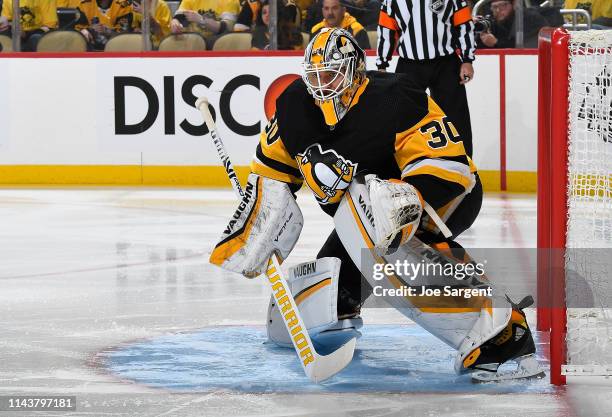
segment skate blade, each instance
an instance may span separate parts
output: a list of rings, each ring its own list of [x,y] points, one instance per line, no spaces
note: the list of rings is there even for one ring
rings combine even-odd
[[[531,355],[529,355],[524,357],[516,359],[517,365],[517,369],[499,372],[479,371],[472,373],[472,382],[476,383],[497,382],[526,379],[541,379],[546,375],[535,358]]]

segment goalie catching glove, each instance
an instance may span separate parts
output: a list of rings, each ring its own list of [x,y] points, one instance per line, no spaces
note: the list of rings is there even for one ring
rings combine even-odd
[[[375,246],[383,248],[396,248],[411,239],[414,235],[418,227],[423,209],[424,202],[418,190],[408,183],[398,180],[383,180],[373,175],[366,175],[366,182],[372,206],[372,214],[374,219],[376,239]]]
[[[248,178],[243,198],[210,256],[210,262],[223,268],[243,275],[248,278],[253,278],[263,273],[270,256],[275,253],[283,260],[289,255],[298,240],[303,224],[303,216],[287,184],[251,173]]]

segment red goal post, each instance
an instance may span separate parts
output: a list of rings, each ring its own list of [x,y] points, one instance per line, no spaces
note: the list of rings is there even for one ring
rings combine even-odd
[[[561,375],[561,365],[565,360],[565,344],[559,341],[565,340],[566,324],[566,311],[562,294],[557,294],[556,301],[560,301],[553,310],[552,295],[553,289],[564,289],[565,278],[562,270],[556,269],[557,274],[552,277],[552,248],[565,248],[566,242],[565,236],[567,212],[566,205],[567,197],[566,193],[567,175],[568,74],[567,33],[561,30],[547,29],[540,32],[538,64],[538,184],[537,205],[538,287],[537,330],[551,332],[550,341],[551,380],[553,384],[566,384],[565,376]],[[559,210],[551,210],[555,205]]]
[[[538,135],[538,195],[537,200],[538,289],[537,330],[550,332],[550,366],[551,382],[557,385],[566,384],[566,375],[612,376],[612,318],[608,294],[611,290],[612,272],[609,259],[601,261],[612,247],[612,79],[612,31],[589,31],[568,33],[564,29],[546,29],[541,31],[539,41]],[[571,291],[586,293],[590,297],[587,303],[575,302]]]

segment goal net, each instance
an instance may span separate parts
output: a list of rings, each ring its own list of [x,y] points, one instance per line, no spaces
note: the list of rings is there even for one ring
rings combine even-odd
[[[592,31],[568,32],[557,30],[549,34],[543,33],[540,42],[540,89],[539,122],[538,248],[551,252],[538,259],[545,267],[538,266],[539,296],[542,300],[549,299],[546,308],[538,308],[538,329],[543,330],[551,329],[551,381],[558,384],[565,383],[565,376],[582,375],[597,376],[612,375],[612,31]]]
[[[566,268],[567,344],[566,364],[561,370],[566,374],[612,374],[612,282],[609,258],[612,254],[612,171],[612,31],[584,31],[571,33],[568,42],[569,71],[568,170],[568,206]]]

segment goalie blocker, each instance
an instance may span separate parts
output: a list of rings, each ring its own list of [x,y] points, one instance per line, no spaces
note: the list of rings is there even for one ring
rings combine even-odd
[[[284,183],[260,176],[256,174],[250,174],[244,192],[243,198],[210,256],[210,262],[233,272],[237,272],[248,278],[254,278],[262,274],[266,267],[267,261],[274,252],[279,256],[281,261],[287,257],[297,242],[303,226],[303,216],[288,186]]]

